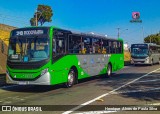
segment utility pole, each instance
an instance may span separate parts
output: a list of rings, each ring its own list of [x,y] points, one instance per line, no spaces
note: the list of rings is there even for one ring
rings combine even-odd
[[[117,28],[118,32],[118,35],[117,35],[119,39],[120,37],[120,28]],[[125,29],[123,30],[121,30],[121,33],[125,31],[126,30],[127,30],[129,29]]]
[[[150,38],[150,44],[151,42],[151,35],[149,36]]]

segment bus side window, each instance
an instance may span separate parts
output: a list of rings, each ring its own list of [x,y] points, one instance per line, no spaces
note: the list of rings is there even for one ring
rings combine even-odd
[[[55,39],[53,39],[52,42],[52,46],[53,50],[52,48],[53,54],[54,57],[56,53],[56,46]]]
[[[93,49],[91,51],[93,50],[93,53],[98,53],[98,54],[102,53],[102,49],[101,49],[102,42],[101,39],[95,38],[92,39],[92,46],[91,49]],[[92,53],[92,52],[91,52]]]
[[[56,42],[52,45],[55,45],[53,51],[55,51],[56,55],[58,54],[59,55],[67,53],[66,52],[66,43],[65,45],[66,37],[66,33],[64,31],[60,30],[57,29],[55,32],[54,37],[55,41],[52,42]]]
[[[62,54],[65,52],[64,41],[64,39],[57,39],[56,45],[57,49],[57,53]]]
[[[108,40],[106,40],[102,39],[102,54],[108,54],[109,52],[109,47]]]
[[[116,53],[117,53],[117,42],[115,40],[113,43],[113,52]]]
[[[108,53],[112,54],[113,52],[113,48],[112,41],[109,41],[109,50],[110,52]]]
[[[122,53],[122,47],[121,42],[117,42],[117,53]]]
[[[84,37],[82,41],[83,43],[84,41],[84,49],[82,49],[82,53],[84,54],[89,53],[93,53],[91,52],[92,44],[91,38],[87,37]]]
[[[69,38],[69,53],[79,53],[80,49],[81,41],[81,36],[75,35],[70,35]]]

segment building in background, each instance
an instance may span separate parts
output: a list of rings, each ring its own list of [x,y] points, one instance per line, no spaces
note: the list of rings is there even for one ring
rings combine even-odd
[[[7,56],[5,55],[7,55],[8,45],[9,42],[8,41],[10,35],[10,31],[16,28],[17,27],[8,26],[10,25],[0,24],[0,50],[1,50],[2,47],[1,46],[2,41],[4,44],[4,53],[3,53],[0,51],[0,74],[2,74],[6,72],[6,60]]]
[[[125,65],[126,65],[130,64],[131,60],[131,56],[128,43],[124,43],[124,57]]]

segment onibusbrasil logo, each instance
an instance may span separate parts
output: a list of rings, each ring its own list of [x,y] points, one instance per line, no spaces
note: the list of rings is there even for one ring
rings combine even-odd
[[[140,12],[132,12],[132,20],[129,21],[132,23],[142,23],[142,20],[140,20]]]

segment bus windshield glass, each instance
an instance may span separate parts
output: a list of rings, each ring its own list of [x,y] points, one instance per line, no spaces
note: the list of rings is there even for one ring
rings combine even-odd
[[[131,53],[133,56],[136,55],[147,56],[149,54],[148,47],[147,45],[135,45],[131,47]]]
[[[32,62],[39,61],[43,60],[48,59],[49,55],[49,39],[47,38],[38,38],[37,36],[31,37],[27,37],[29,38],[20,36],[18,37],[11,37],[10,40],[8,54],[8,59],[9,61],[18,62]]]

